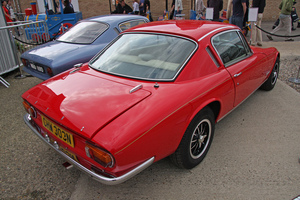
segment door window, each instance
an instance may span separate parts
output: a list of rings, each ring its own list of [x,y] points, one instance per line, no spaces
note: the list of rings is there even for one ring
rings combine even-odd
[[[246,57],[249,53],[249,48],[245,48],[245,44],[240,36],[237,31],[227,31],[216,36],[212,38],[212,43],[214,47],[221,59],[225,66],[231,65],[233,63],[237,62]]]

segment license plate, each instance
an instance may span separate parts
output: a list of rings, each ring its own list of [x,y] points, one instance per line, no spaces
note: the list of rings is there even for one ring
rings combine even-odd
[[[65,130],[57,125],[53,123],[45,117],[42,114],[42,122],[44,127],[62,141],[74,148],[74,144],[73,135],[69,133]]]
[[[64,148],[60,146],[59,149],[64,153],[70,157],[74,160],[78,162],[79,162],[75,154],[74,154],[70,152]]]
[[[44,68],[36,65],[32,63],[30,63],[30,67],[33,69],[44,73]]]
[[[32,63],[30,63],[31,68],[35,69],[36,70],[37,69],[35,65]]]

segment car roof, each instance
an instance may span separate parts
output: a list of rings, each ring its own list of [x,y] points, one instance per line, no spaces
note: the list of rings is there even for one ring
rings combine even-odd
[[[225,30],[239,29],[238,27],[233,25],[219,22],[206,21],[202,20],[169,20],[167,21],[162,21],[147,23],[124,31],[124,33],[133,32],[149,32],[158,33],[169,34],[187,37],[195,40],[199,40],[204,37],[210,34],[211,33],[216,33]]]
[[[99,22],[113,23],[117,22],[119,23],[124,21],[133,20],[142,19],[148,21],[149,21],[146,17],[137,15],[126,14],[128,15],[122,14],[112,14],[110,15],[105,15],[93,17],[84,20],[98,21]]]

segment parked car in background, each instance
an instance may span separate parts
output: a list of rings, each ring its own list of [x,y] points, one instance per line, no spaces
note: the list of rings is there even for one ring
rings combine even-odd
[[[42,83],[25,92],[22,96],[25,109],[28,113],[24,117],[24,121],[40,138],[72,164],[104,184],[117,184],[127,180],[146,168],[154,162],[169,156],[174,163],[181,168],[189,169],[198,165],[205,157],[213,140],[215,124],[239,105],[257,89],[271,90],[276,85],[279,69],[279,52],[274,48],[266,48],[250,47],[245,37],[237,26],[217,22],[181,20],[179,21],[168,21],[154,22],[135,27],[122,33],[102,51],[93,58],[90,62],[69,70]]]
[[[27,51],[20,56],[24,67],[23,70],[32,75],[41,79],[45,80],[66,70],[72,68],[75,64],[87,62],[117,36],[120,32],[137,25],[149,22],[149,21],[146,17],[135,15],[108,15],[104,16],[99,16],[79,21],[75,26],[71,28],[56,40],[42,45],[28,51]]]

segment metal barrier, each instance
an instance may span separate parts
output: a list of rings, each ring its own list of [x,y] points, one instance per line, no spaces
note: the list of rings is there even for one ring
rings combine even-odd
[[[298,74],[296,78],[289,78],[289,81],[295,83],[296,84],[300,84],[300,67],[299,65]],[[299,161],[300,163],[300,160]]]
[[[7,24],[10,26],[0,27],[0,75],[10,72],[18,68],[20,69],[20,73],[19,77],[21,78],[26,77],[22,73],[21,67],[22,65],[20,59],[21,54],[26,51],[33,48],[37,45],[42,44],[50,40],[47,24],[43,21],[32,22],[24,21],[18,21]],[[9,83],[0,76],[0,82],[7,87],[9,87]]]

